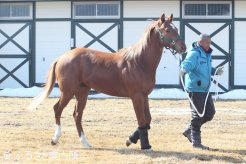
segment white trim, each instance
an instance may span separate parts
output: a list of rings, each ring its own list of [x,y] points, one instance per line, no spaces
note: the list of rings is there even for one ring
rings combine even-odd
[[[246,1],[235,1],[235,10],[236,8],[235,13],[235,18],[246,18],[246,12],[245,7],[246,5]]]
[[[36,3],[36,18],[71,18],[71,2],[67,1],[63,1],[59,2],[55,1],[39,1],[37,2]]]
[[[21,20],[25,19],[29,19],[28,20],[33,18],[33,7],[32,3],[24,2],[26,3],[19,2],[21,3],[0,3],[2,4],[11,5],[9,6],[16,5],[29,5],[29,11],[30,15],[28,16],[21,16],[15,17],[17,16],[2,17],[0,15],[0,20],[14,20],[18,19],[18,20],[22,19]]]
[[[231,19],[232,17],[232,2],[230,1],[183,1],[182,6],[182,18],[185,19]],[[230,14],[227,16],[213,16],[207,15],[207,14],[206,12],[206,16],[186,16],[184,12],[185,12],[185,7],[184,9],[185,4],[206,4],[206,8],[208,4],[229,4],[230,6]]]
[[[123,1],[123,17],[126,18],[155,18],[153,17],[159,18],[163,12],[164,14],[168,16],[172,14],[173,14],[175,18],[179,18],[180,16],[180,0],[162,0],[144,1],[130,0],[132,1],[127,0],[129,1]]]
[[[73,5],[73,14],[72,12],[73,19],[116,19],[120,18],[120,2],[118,1],[111,1],[95,2],[86,1],[84,2],[74,2]],[[118,15],[116,16],[97,16],[99,15],[93,16],[75,16],[75,5],[77,4],[97,4],[95,5],[100,4],[118,4],[119,8],[118,6]]]

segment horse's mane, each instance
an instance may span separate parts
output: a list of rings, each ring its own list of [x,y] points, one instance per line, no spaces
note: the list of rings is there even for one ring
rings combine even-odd
[[[157,23],[157,21],[156,21],[152,23],[145,31],[142,37],[138,42],[127,48],[123,48],[118,51],[121,52],[126,60],[133,59],[142,54],[143,50],[145,50],[146,47],[152,30],[155,26]]]

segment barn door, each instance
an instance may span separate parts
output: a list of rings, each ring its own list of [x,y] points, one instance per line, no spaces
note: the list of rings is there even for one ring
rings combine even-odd
[[[119,46],[119,42],[118,38],[119,32],[119,23],[117,22],[91,22],[86,23],[84,22],[74,22],[73,40],[73,47],[82,47],[91,48],[102,51],[110,52],[114,52],[118,50]]]
[[[25,87],[29,87],[29,63],[31,55],[30,41],[31,35],[31,23],[29,22],[17,23],[8,23],[4,22],[6,23],[0,23],[0,89],[9,88]]]
[[[199,22],[186,20],[184,24],[185,40],[187,47],[189,47],[193,42],[197,41],[198,37],[201,33],[206,33],[210,35],[211,37],[212,43],[211,47],[213,50],[212,56],[213,60],[213,64],[212,62],[213,67],[224,66],[224,72],[223,76],[220,77],[219,82],[219,92],[225,92],[229,90],[230,82],[231,58],[232,54],[231,53],[231,41],[230,43],[231,37],[231,22],[229,21],[223,21],[209,22]],[[214,86],[212,86],[212,92],[216,91]]]

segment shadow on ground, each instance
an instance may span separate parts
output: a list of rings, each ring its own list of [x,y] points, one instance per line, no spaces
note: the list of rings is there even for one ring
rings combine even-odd
[[[117,152],[121,154],[129,155],[138,154],[143,154],[152,158],[169,157],[174,157],[181,160],[188,161],[195,159],[202,161],[210,161],[215,160],[222,161],[230,163],[246,163],[246,160],[242,159],[235,158],[224,155],[215,155],[201,154],[197,154],[188,152],[168,151],[155,151],[149,152],[137,149],[119,148],[121,149],[113,148],[91,148],[86,150],[101,151],[112,151]],[[217,151],[227,153],[236,153],[240,155],[245,155],[246,151],[244,150],[228,150],[216,149],[213,149],[209,150],[200,150],[203,151]]]

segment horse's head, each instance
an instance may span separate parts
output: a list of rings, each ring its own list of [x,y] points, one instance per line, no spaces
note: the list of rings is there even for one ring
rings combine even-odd
[[[176,52],[181,54],[185,52],[186,51],[186,47],[185,43],[181,38],[178,32],[178,30],[174,25],[172,22],[173,18],[173,14],[171,14],[171,16],[166,19],[165,14],[162,14],[160,18],[160,19],[157,20],[157,25],[155,26],[155,30],[159,33],[161,40],[162,44],[165,48],[170,49],[173,54],[176,54]]]

